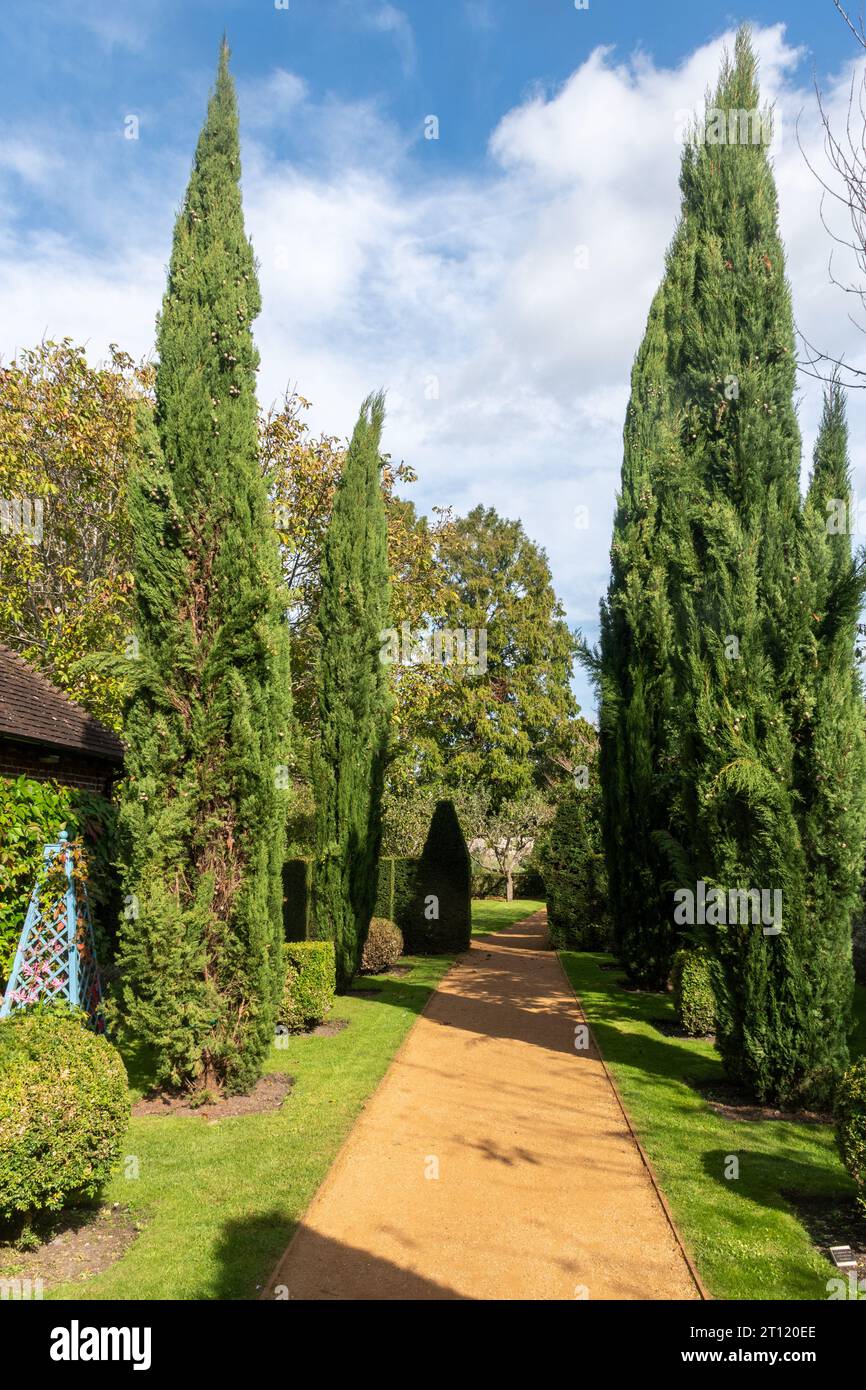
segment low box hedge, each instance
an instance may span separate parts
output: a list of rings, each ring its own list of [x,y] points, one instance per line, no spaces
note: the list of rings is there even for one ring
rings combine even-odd
[[[279,1023],[290,1031],[295,1032],[323,1021],[334,1002],[336,987],[335,953],[333,943],[328,941],[298,941],[285,943],[286,978]]]
[[[677,1018],[685,1032],[697,1037],[711,1034],[715,1031],[716,1019],[716,1009],[711,977],[710,952],[701,946],[679,950],[674,957],[671,974]]]

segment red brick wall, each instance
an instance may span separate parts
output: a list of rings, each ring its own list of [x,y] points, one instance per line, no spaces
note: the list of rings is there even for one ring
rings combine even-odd
[[[14,778],[22,775],[40,781],[52,780],[61,784],[110,796],[113,782],[122,772],[122,767],[86,755],[72,752],[57,752],[58,762],[41,761],[50,751],[38,746],[21,744],[0,738],[0,777]]]

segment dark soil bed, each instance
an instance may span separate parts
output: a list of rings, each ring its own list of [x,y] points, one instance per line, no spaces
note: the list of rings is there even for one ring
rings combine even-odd
[[[309,1035],[327,1037],[335,1036],[345,1030],[349,1025],[350,1020],[343,1018],[334,1018],[326,1021],[315,1026],[309,1030]]]
[[[866,1217],[855,1198],[847,1194],[817,1195],[782,1189],[782,1195],[788,1201],[818,1250],[823,1254],[838,1275],[845,1277],[854,1270],[838,1269],[828,1252],[831,1246],[850,1245],[857,1264],[856,1271],[858,1280],[866,1277]]]
[[[652,1025],[665,1036],[673,1038],[694,1041],[715,1041],[715,1035],[711,1033],[701,1035],[697,1035],[687,1032],[676,1020],[655,1018],[651,1020]]]
[[[782,1109],[758,1103],[740,1088],[732,1083],[722,1080],[707,1081],[703,1078],[687,1078],[688,1082],[703,1098],[712,1111],[723,1118],[744,1121],[784,1121],[809,1124],[832,1124],[833,1118],[831,1113],[803,1109],[799,1110]]]
[[[274,1073],[262,1077],[248,1094],[222,1097],[200,1105],[190,1104],[190,1092],[177,1094],[165,1092],[153,1093],[139,1100],[132,1108],[132,1113],[135,1117],[153,1115],[162,1116],[173,1115],[196,1116],[206,1118],[211,1121],[227,1118],[262,1113],[279,1109],[294,1084],[294,1078],[284,1073]]]
[[[45,1290],[66,1282],[85,1280],[103,1272],[121,1258],[136,1239],[142,1228],[142,1223],[132,1218],[128,1208],[116,1204],[100,1208],[92,1207],[68,1210],[44,1221],[39,1233],[44,1239],[35,1250],[20,1251],[11,1246],[0,1243],[0,1274],[25,1280],[42,1280]]]

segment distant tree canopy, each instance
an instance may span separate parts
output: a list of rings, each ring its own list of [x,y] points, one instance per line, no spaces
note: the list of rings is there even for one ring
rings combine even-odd
[[[124,691],[124,648],[131,625],[131,532],[126,496],[129,473],[137,453],[136,414],[138,403],[150,398],[154,373],[114,347],[108,364],[91,368],[82,349],[67,339],[60,343],[45,341],[0,369],[0,640],[42,670],[58,686],[115,729],[119,729]]]
[[[575,722],[579,710],[570,685],[576,643],[553,587],[546,553],[527,537],[520,522],[504,519],[492,508],[478,507],[446,528],[437,544],[442,603],[431,615],[432,633],[456,633],[465,644],[467,661],[436,660],[435,646],[430,664],[398,668],[397,689],[405,680],[414,681],[418,699],[409,704],[401,741],[404,759],[413,759],[411,768],[404,764],[403,778],[450,788],[484,787],[496,811],[507,801],[561,781],[574,754]]]

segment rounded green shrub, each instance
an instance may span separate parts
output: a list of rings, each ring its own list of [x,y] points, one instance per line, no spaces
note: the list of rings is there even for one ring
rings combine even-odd
[[[716,1009],[711,976],[711,957],[709,951],[702,947],[679,950],[674,957],[671,974],[677,1018],[685,1031],[694,1036],[704,1036],[715,1031]]]
[[[835,1107],[835,1126],[836,1140],[842,1160],[857,1186],[858,1200],[862,1208],[866,1212],[866,1058],[862,1058],[846,1070],[838,1084]]]
[[[403,938],[399,927],[387,918],[375,917],[371,920],[361,959],[361,973],[377,974],[387,969],[397,961],[403,952]]]
[[[88,1030],[82,1014],[54,1005],[15,1013],[0,1022],[0,1221],[25,1224],[39,1211],[57,1211],[77,1200],[94,1196],[117,1164],[130,1115],[127,1075],[120,1055],[107,1039]]]
[[[333,1005],[336,987],[335,947],[332,941],[300,941],[285,943],[286,976],[279,1024],[294,1032],[321,1022]]]

